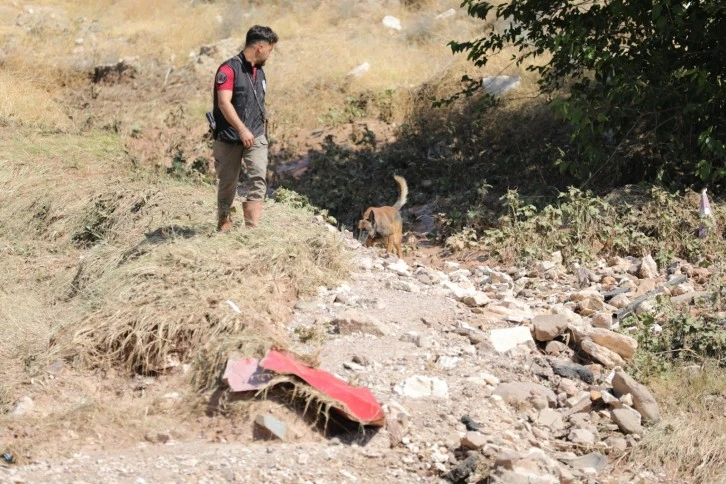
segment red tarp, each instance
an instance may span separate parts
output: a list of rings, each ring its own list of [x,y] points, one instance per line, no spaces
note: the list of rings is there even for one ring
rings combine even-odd
[[[369,389],[352,387],[344,381],[325,371],[311,368],[289,354],[274,350],[270,350],[262,361],[255,358],[241,358],[228,360],[223,377],[232,391],[251,391],[265,389],[277,375],[295,375],[308,384],[329,398],[332,406],[340,411],[349,419],[370,426],[383,426],[385,417],[380,405]]]
[[[295,375],[323,394],[330,398],[333,407],[339,409],[347,418],[365,425],[382,427],[385,419],[381,406],[369,389],[352,387],[342,380],[325,371],[311,368],[288,354],[271,349],[266,356],[259,364],[261,368],[285,375]]]

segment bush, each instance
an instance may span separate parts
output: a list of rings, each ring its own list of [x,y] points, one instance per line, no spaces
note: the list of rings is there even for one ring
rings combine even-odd
[[[726,66],[722,60],[726,52],[726,6],[719,0],[633,2],[618,0],[603,3],[530,0],[497,2],[465,0],[469,15],[484,20],[493,13],[499,25],[477,40],[450,43],[454,52],[468,52],[468,57],[477,67],[484,67],[490,59],[504,51],[515,50],[514,61],[539,74],[539,89],[543,94],[556,95],[565,87],[566,97],[556,97],[552,103],[573,129],[572,137],[579,148],[580,157],[560,161],[563,169],[589,180],[599,173],[614,181],[635,182],[645,179],[673,183],[703,183],[723,184],[726,179],[726,92],[723,88]],[[472,94],[481,89],[481,81],[464,76],[466,86],[461,94]]]

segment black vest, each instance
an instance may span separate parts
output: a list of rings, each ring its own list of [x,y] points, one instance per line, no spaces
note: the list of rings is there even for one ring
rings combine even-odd
[[[252,81],[252,65],[245,58],[241,52],[239,55],[231,58],[221,64],[220,68],[225,65],[229,66],[234,72],[235,80],[233,88],[232,104],[237,114],[249,131],[256,137],[262,136],[265,132],[266,115],[265,110],[265,75],[262,68],[257,68],[256,78]],[[216,128],[214,132],[214,138],[221,141],[232,143],[240,143],[239,133],[230,124],[223,115],[218,106],[218,95],[215,84],[213,91],[213,99],[214,103],[213,114],[216,124]],[[252,92],[253,84],[257,96]]]

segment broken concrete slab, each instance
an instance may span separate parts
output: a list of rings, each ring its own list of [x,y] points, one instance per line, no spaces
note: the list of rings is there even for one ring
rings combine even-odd
[[[259,415],[255,418],[254,423],[255,427],[254,432],[255,439],[268,440],[278,439],[284,441],[286,440],[286,433],[287,429],[285,423],[271,415],[267,414],[268,415]]]

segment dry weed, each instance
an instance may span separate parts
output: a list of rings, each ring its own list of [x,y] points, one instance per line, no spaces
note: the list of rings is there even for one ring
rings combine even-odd
[[[726,482],[726,415],[723,411],[726,407],[726,374],[714,363],[706,366],[696,373],[684,370],[670,377],[651,382],[650,385],[662,410],[662,419],[655,427],[648,429],[642,441],[629,457],[630,464],[643,468],[654,467],[663,467],[671,475],[687,478],[699,483]]]
[[[71,122],[53,93],[54,89],[41,83],[36,79],[28,80],[19,72],[10,72],[0,69],[0,126],[9,125],[16,125],[51,130],[65,130],[71,127]]]
[[[28,297],[40,300],[38,312],[53,301],[65,309],[63,318],[46,322],[51,329],[51,354],[94,366],[118,363],[130,371],[153,373],[165,369],[173,358],[189,361],[201,351],[209,357],[199,361],[197,381],[205,385],[217,376],[228,351],[249,348],[255,355],[274,344],[285,344],[278,327],[287,314],[288,304],[299,294],[312,294],[320,284],[331,284],[344,274],[346,265],[339,236],[311,223],[313,213],[270,201],[261,227],[254,231],[238,230],[225,237],[214,232],[215,188],[152,176],[142,180],[122,176],[131,164],[119,158],[119,145],[108,144],[105,137],[52,136],[42,147],[25,143],[28,138],[4,135],[8,156],[0,158],[0,222],[14,238],[14,245],[21,246],[23,242],[42,241],[37,260],[64,260],[64,269],[39,264],[34,267],[40,287],[29,281],[15,285],[14,294],[30,288]],[[23,319],[13,316],[18,325],[13,335],[31,334],[33,342],[43,344],[37,319],[29,310]],[[13,160],[13,154],[34,149],[37,163]],[[47,249],[61,253],[49,258]],[[95,161],[99,152],[104,161]]]

